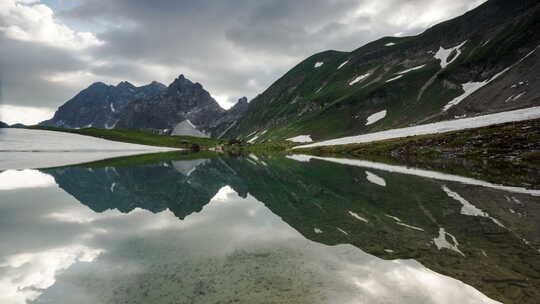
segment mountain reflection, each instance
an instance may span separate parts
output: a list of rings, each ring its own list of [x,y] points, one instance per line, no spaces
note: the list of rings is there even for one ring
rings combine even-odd
[[[250,194],[306,238],[327,245],[350,244],[370,254],[386,259],[413,259],[433,270],[460,280],[477,288],[490,297],[507,303],[535,303],[540,296],[540,260],[537,255],[540,244],[539,198],[524,191],[511,192],[493,188],[388,171],[337,164],[317,159],[289,159],[281,157],[250,156],[180,161],[163,161],[148,165],[94,168],[74,167],[42,171],[53,176],[58,186],[97,213],[114,208],[125,214],[139,208],[155,213],[168,209],[181,220],[201,211],[226,185],[244,199]]]
[[[199,212],[222,187],[230,184],[244,198],[247,193],[243,181],[236,175],[231,173],[225,162],[220,159],[206,160],[170,161],[141,166],[132,166],[93,168],[73,167],[43,171],[53,176],[60,187],[95,212],[101,212],[112,209],[116,209],[126,214],[137,208],[144,209],[156,213],[169,209],[179,218],[183,219],[194,212]]]

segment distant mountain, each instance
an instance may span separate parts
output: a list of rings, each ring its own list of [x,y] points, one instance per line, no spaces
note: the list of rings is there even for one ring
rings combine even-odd
[[[23,124],[19,123],[14,124],[10,125],[7,124],[7,123],[0,121],[0,128],[26,128],[27,126]]]
[[[149,98],[161,95],[165,92],[166,86],[156,81],[144,86],[137,87],[128,82],[121,82],[117,86],[107,85],[101,82],[96,82],[84,90],[68,101],[57,110],[52,119],[40,123],[40,125],[68,128],[81,128],[90,127],[110,129],[115,127],[122,113],[128,104],[135,100]]]
[[[231,128],[238,124],[247,111],[249,105],[248,101],[246,97],[241,97],[235,105],[225,112],[226,113],[214,122],[211,128],[213,137],[220,138]]]
[[[540,105],[540,9],[540,2],[531,0],[510,1],[504,0],[489,0],[475,9],[461,16],[434,26],[418,36],[406,37],[386,37],[368,44],[351,52],[326,51],[309,57],[284,75],[265,91],[250,102],[248,112],[222,135],[226,137],[258,137],[257,141],[269,140],[280,140],[299,135],[309,135],[315,140],[319,140],[365,133],[474,115],[504,111]]]
[[[236,105],[227,111],[221,108],[201,84],[192,82],[182,74],[167,87],[161,83],[155,82],[145,86],[136,87],[128,82],[121,82],[116,87],[99,82],[95,83],[75,96],[59,108],[52,119],[40,123],[40,125],[68,128],[86,128],[90,127],[110,129],[115,128],[145,130],[161,134],[187,135],[202,137],[216,137],[233,124],[236,124],[246,111],[248,107],[247,97],[241,98]]]
[[[194,83],[188,79],[181,75],[175,79],[163,93],[157,96],[136,100],[128,104],[121,113],[116,128],[146,130],[158,133],[170,133],[179,124],[187,120],[191,122],[197,130],[209,134],[211,131],[211,127],[214,122],[226,113],[204,88],[200,83]]]

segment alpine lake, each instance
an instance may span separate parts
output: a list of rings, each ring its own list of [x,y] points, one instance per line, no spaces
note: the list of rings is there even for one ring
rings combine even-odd
[[[540,185],[525,186],[507,185],[487,179],[369,161],[290,155],[220,155],[168,153],[159,155],[132,157],[59,168],[0,171],[0,304],[51,303],[103,304],[114,303],[362,303],[540,303]]]

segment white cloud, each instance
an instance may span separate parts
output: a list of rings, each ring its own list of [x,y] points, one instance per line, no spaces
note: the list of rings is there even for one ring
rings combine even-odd
[[[409,0],[359,1],[354,0],[254,1],[218,1],[204,0],[193,2],[163,0],[158,7],[150,1],[111,0],[78,0],[68,4],[60,1],[20,0],[0,0],[0,67],[4,103],[13,108],[0,107],[3,121],[33,123],[49,118],[44,116],[44,109],[58,107],[92,82],[98,81],[113,84],[126,80],[140,86],[154,80],[167,84],[182,73],[192,80],[201,83],[226,109],[242,96],[255,97],[296,64],[311,54],[328,49],[352,50],[372,40],[398,32],[406,35],[423,30],[428,25],[459,14],[484,1]],[[218,20],[214,16],[228,16]],[[83,27],[85,31],[76,30]]]
[[[4,274],[0,279],[0,300],[4,303],[24,304],[36,299],[41,295],[43,291],[53,285],[56,281],[56,276],[67,269],[72,265],[78,262],[91,262],[97,258],[104,250],[91,248],[80,245],[71,245],[66,247],[50,249],[49,250],[35,253],[22,253],[6,257],[0,265],[4,270]]]
[[[51,118],[55,110],[48,108],[32,107],[22,106],[4,105],[0,105],[0,120],[8,124],[21,123],[28,125],[36,124],[44,120]]]
[[[85,49],[89,47],[103,45],[102,41],[98,40],[94,34],[89,32],[79,32],[75,31],[63,24],[54,16],[54,12],[47,6],[42,4],[38,4],[36,0],[2,0],[2,5],[0,5],[0,30],[7,38],[15,40],[44,43],[52,46],[77,50]]]

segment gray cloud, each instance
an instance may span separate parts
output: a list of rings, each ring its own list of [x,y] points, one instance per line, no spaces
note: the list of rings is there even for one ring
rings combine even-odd
[[[3,97],[5,102],[21,106],[48,107],[57,105],[61,100],[74,93],[74,88],[61,83],[48,82],[43,79],[44,75],[62,72],[66,73],[79,71],[87,68],[86,63],[75,56],[69,51],[36,43],[21,41],[10,40],[0,35],[0,67],[3,90]]]
[[[156,79],[167,84],[181,73],[200,83],[221,101],[230,105],[241,96],[253,97],[262,91],[289,69],[307,56],[328,49],[350,51],[372,40],[386,35],[418,33],[431,24],[462,13],[484,1],[457,0],[450,2],[442,0],[299,0],[295,1],[275,0],[250,1],[246,0],[224,1],[203,0],[195,1],[155,0],[80,0],[77,6],[55,12],[59,21],[68,24],[84,24],[84,30],[94,30],[95,37],[103,43],[78,50],[47,46],[40,42],[23,42],[10,39],[0,31],[4,96],[4,102],[18,105],[56,107],[93,81],[117,82],[124,79],[140,85]],[[45,75],[65,75],[53,83]],[[76,75],[68,81],[71,72]]]

